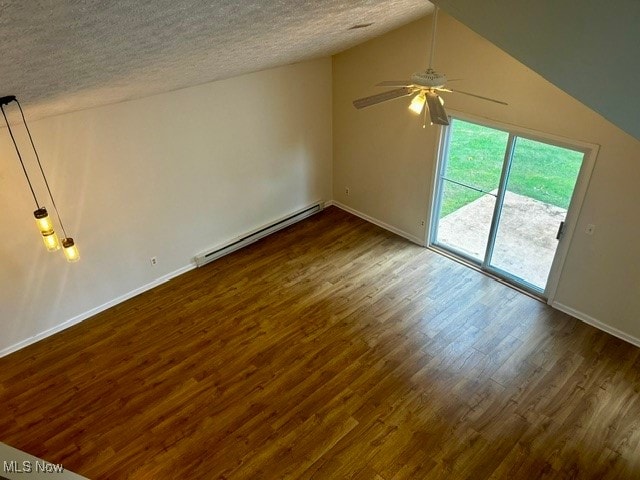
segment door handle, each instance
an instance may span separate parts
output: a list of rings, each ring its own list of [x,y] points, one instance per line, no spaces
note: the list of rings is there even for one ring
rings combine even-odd
[[[564,227],[565,223],[566,222],[562,221],[560,223],[556,237],[557,240],[560,240],[564,232]]]

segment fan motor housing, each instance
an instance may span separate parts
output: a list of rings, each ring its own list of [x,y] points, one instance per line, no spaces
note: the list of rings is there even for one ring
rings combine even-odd
[[[426,87],[433,88],[440,88],[444,86],[447,80],[446,75],[437,73],[437,72],[431,69],[426,70],[428,71],[415,73],[411,77],[411,81],[415,84]]]

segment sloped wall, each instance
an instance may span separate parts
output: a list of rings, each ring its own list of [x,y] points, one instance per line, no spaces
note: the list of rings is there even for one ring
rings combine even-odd
[[[640,124],[638,117],[640,98],[637,91],[640,80],[640,64],[637,53],[640,42],[640,3],[636,0],[619,0],[609,3],[592,0],[542,0],[532,1],[494,0],[485,3],[474,0],[435,0],[436,3],[460,21],[569,94],[594,110],[636,138],[640,140]]]
[[[455,87],[507,101],[506,107],[456,94],[445,96],[447,107],[473,115],[601,146],[556,295],[557,305],[592,323],[600,322],[609,330],[640,342],[640,225],[637,221],[640,202],[640,142],[571,97],[451,17],[440,12],[435,67],[452,78],[462,78]],[[424,241],[426,229],[420,224],[428,219],[439,126],[421,129],[421,121],[407,111],[407,101],[400,100],[358,111],[350,104],[353,99],[380,91],[372,86],[383,79],[401,79],[426,67],[431,18],[427,17],[335,56],[333,61],[334,199],[350,208],[389,226],[418,241]],[[596,232],[592,237],[583,233],[587,224],[596,224]]]

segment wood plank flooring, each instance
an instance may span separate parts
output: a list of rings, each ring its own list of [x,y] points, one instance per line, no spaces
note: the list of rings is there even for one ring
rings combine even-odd
[[[640,350],[431,251],[421,248],[337,209],[333,208],[198,270],[186,274],[39,343],[0,359],[0,441],[92,478],[177,479],[277,479],[429,479],[640,478]]]

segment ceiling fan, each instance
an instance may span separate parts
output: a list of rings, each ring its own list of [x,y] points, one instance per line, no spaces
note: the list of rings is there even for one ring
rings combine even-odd
[[[360,109],[399,98],[414,95],[409,106],[410,110],[418,115],[424,112],[424,118],[423,129],[426,125],[427,110],[432,124],[449,125],[448,116],[443,106],[445,101],[438,94],[439,92],[452,93],[458,93],[505,105],[509,105],[505,102],[467,92],[445,88],[447,80],[446,75],[438,73],[432,68],[435,46],[438,8],[435,7],[433,15],[431,46],[430,50],[429,65],[426,71],[414,73],[408,81],[384,81],[376,85],[380,87],[400,87],[382,93],[358,99],[352,102],[356,108]],[[428,107],[425,109],[425,102]]]

